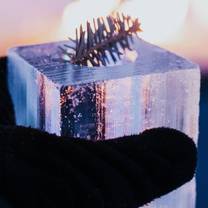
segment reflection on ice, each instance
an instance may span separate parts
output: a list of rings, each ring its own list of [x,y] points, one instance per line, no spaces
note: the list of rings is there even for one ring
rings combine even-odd
[[[200,73],[198,66],[184,59],[157,47],[144,42],[138,39],[134,46],[137,53],[134,62],[130,62],[124,57],[123,61],[118,65],[112,67],[92,68],[74,66],[61,62],[58,58],[60,53],[56,47],[64,43],[53,43],[34,46],[14,48],[9,51],[9,88],[14,104],[16,120],[17,124],[41,129],[59,135],[71,136],[94,140],[100,140],[120,137],[126,135],[138,134],[145,129],[164,126],[178,129],[184,132],[193,138],[197,143],[198,129]],[[181,188],[159,199],[147,206],[151,208],[195,208],[195,179],[192,182],[188,183]]]
[[[199,90],[198,70],[192,70],[172,71],[160,74],[159,73],[139,76],[128,77],[120,79],[97,82],[64,87],[61,90],[61,127],[63,135],[85,138],[89,138],[96,140],[106,139],[119,137],[125,135],[137,134],[142,131],[149,128],[165,126],[175,128],[189,134],[192,138],[196,138],[198,133],[198,88]]]

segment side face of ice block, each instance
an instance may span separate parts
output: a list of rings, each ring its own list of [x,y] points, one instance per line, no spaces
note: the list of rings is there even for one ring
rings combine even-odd
[[[140,133],[145,129],[164,126],[177,129],[187,134],[197,142],[198,130],[200,74],[198,66],[176,55],[138,39],[135,43],[135,50],[138,56],[134,62],[128,62],[129,56],[127,53],[123,60],[115,66],[107,67],[93,68],[73,66],[65,63],[59,59],[60,53],[57,46],[62,46],[64,42],[24,47],[14,48],[9,51],[9,88],[14,104],[16,120],[17,124],[41,129],[59,135],[71,136],[95,140],[107,139]],[[150,204],[148,207],[155,208],[163,207],[174,208],[195,208],[195,182],[194,180],[181,188]]]

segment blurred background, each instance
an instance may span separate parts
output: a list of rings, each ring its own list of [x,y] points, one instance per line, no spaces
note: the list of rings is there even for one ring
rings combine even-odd
[[[0,56],[6,56],[8,48],[20,45],[33,44],[67,39],[68,36],[73,37],[75,29],[79,24],[98,16],[104,16],[116,11],[121,11],[134,17],[138,17],[142,24],[143,31],[140,36],[147,41],[158,45],[172,51],[193,61],[199,64],[201,68],[202,74],[201,100],[200,105],[200,131],[198,147],[199,149],[199,158],[197,174],[197,208],[208,208],[208,199],[207,195],[208,191],[208,140],[206,131],[208,122],[208,81],[207,77],[208,73],[208,0],[0,0]]]
[[[6,55],[8,48],[18,45],[39,43],[65,39],[69,36],[74,36],[74,28],[82,22],[97,16],[106,15],[114,11],[120,11],[139,18],[142,24],[143,32],[140,36],[148,41],[166,48],[190,59],[200,64],[204,73],[208,67],[208,0],[101,0],[30,0],[0,0],[0,12],[1,16],[0,21],[0,56]]]

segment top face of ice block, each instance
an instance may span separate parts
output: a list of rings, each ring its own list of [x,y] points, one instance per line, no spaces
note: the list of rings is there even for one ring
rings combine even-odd
[[[9,52],[9,56],[16,56],[34,67],[39,71],[45,75],[48,79],[60,86],[74,85],[84,83],[91,83],[89,82],[117,79],[131,76],[158,73],[164,73],[173,70],[183,70],[194,69],[199,67],[197,65],[166,50],[160,48],[154,45],[148,43],[140,39],[135,38],[133,47],[137,56],[133,62],[129,60],[127,55],[124,55],[124,57],[119,64],[113,66],[99,67],[82,67],[73,65],[65,62],[60,59],[62,53],[58,46],[63,46],[67,42],[57,42],[38,45],[20,47],[12,48]]]

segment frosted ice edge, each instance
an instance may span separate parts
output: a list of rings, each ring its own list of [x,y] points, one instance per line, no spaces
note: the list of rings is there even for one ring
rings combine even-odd
[[[22,47],[24,54],[20,56],[18,48],[9,50],[9,87],[15,107],[15,113],[17,120],[17,124],[39,128],[47,131],[53,133],[78,137],[83,137],[89,139],[105,139],[114,138],[125,135],[136,134],[146,129],[163,126],[175,128],[187,134],[197,142],[198,132],[199,101],[200,73],[198,66],[169,52],[149,44],[141,42],[138,50],[140,49],[138,60],[133,64],[126,64],[122,66],[109,67],[100,69],[94,69],[74,67],[52,60],[50,54],[57,58],[57,45],[62,43],[49,44],[29,47]],[[156,200],[147,207],[152,208],[195,208],[195,178],[189,183],[185,184],[184,186],[169,194]],[[28,59],[24,56],[30,55]]]
[[[79,83],[85,83],[93,81],[98,81],[121,78],[128,77],[126,76],[142,75],[150,73],[160,73],[169,71],[175,69],[173,70],[193,69],[198,67],[197,65],[168,51],[153,45],[141,40],[140,38],[135,41],[134,49],[138,52],[138,56],[135,62],[133,63],[122,60],[121,64],[120,66],[96,67],[81,67],[72,65],[59,60],[61,56],[58,46],[61,46],[67,42],[50,43],[41,45],[16,48],[10,49],[10,52],[14,52],[19,54],[22,58],[32,65],[37,68],[50,79],[54,82],[63,85],[69,85]]]
[[[60,95],[59,91],[60,87],[59,85],[54,85],[54,83],[41,73],[34,67],[20,57],[12,51],[8,58],[8,82],[9,90],[12,100],[15,114],[16,124],[19,125],[36,128],[60,135]]]

